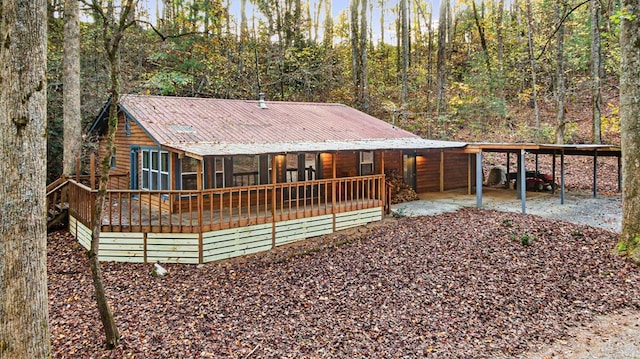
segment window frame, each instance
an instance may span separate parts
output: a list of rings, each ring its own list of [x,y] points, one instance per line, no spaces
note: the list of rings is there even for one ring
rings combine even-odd
[[[374,151],[360,151],[359,154],[359,175],[363,176],[366,175],[373,175],[375,170],[375,162]],[[370,172],[365,174],[363,170],[363,166],[369,166],[370,164]],[[370,154],[370,159],[365,157],[366,156],[368,157]]]
[[[170,160],[169,152],[156,148],[142,148],[140,151],[142,155],[140,170],[141,178],[141,189],[146,190],[169,190],[170,184]]]

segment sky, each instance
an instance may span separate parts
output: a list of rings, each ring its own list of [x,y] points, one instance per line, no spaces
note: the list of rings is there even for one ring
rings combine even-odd
[[[391,13],[391,9],[397,6],[398,0],[385,0],[385,8],[387,9],[385,17],[386,26],[385,27],[385,37],[387,42],[391,41],[395,41],[395,34],[394,15]],[[381,31],[379,22],[380,14],[378,0],[369,0],[369,2],[374,4],[374,8],[373,18],[370,25],[374,36],[374,41],[379,41]],[[332,0],[332,8],[333,18],[337,19],[341,12],[348,11],[350,0]],[[140,5],[147,9],[150,14],[150,22],[155,22],[156,3],[161,7],[162,0],[140,0]],[[240,12],[240,0],[230,0],[231,6],[231,12],[239,24]],[[254,10],[250,0],[247,0],[247,12],[250,24],[252,15],[261,16],[258,12]],[[433,0],[429,2],[433,9],[432,14],[432,18],[437,18],[437,8],[439,5],[439,0]],[[311,0],[312,11],[316,7],[319,0]],[[223,5],[227,1],[223,0]],[[321,16],[321,24],[323,16]]]

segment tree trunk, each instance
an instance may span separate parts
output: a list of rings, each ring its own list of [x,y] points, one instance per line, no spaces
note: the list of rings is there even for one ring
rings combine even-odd
[[[0,198],[2,205],[0,212],[0,358],[47,358],[51,357],[48,325],[46,241],[46,106],[47,2],[43,0],[13,0],[0,2],[0,160],[3,166],[0,182]]]
[[[446,49],[447,27],[448,22],[447,17],[448,0],[441,4],[440,8],[438,30],[438,44],[436,64],[437,78],[437,98],[436,109],[438,117],[446,115],[446,58]]]
[[[361,4],[360,29],[360,65],[359,65],[361,72],[360,78],[361,100],[361,110],[365,112],[369,112],[370,102],[369,95],[368,80],[367,35],[368,31],[367,12],[368,5],[367,4],[367,0],[360,0]]]
[[[475,23],[477,28],[481,43],[481,47],[482,47],[485,59],[486,69],[489,73],[491,72],[490,61],[488,49],[483,25],[481,23],[475,3],[475,0],[472,1],[472,6],[474,17]]]
[[[556,143],[560,144],[564,143],[565,125],[565,91],[566,93],[564,74],[564,44],[563,40],[564,36],[564,25],[562,22],[565,8],[561,13],[559,4],[555,3],[554,7],[558,23],[556,59],[556,106]]]
[[[359,78],[361,71],[359,65],[359,50],[358,43],[359,45],[358,22],[358,14],[359,0],[351,0],[350,7],[350,25],[351,35],[350,39],[351,44],[352,64],[352,76],[353,84],[355,89],[356,97],[356,102],[359,102],[360,98],[359,96],[360,92],[359,90],[360,78]]]
[[[407,110],[408,94],[408,89],[407,70],[409,58],[408,49],[409,38],[408,29],[407,0],[401,0],[401,8],[402,38],[402,80],[401,103],[401,108],[403,112]]]
[[[380,26],[380,36],[381,36],[380,40],[381,48],[385,49],[384,48],[385,42],[385,34],[384,30],[385,26],[385,0],[379,0],[380,10],[380,20],[379,18]]]
[[[528,46],[530,63],[532,86],[532,100],[534,109],[535,135],[536,140],[538,140],[540,129],[539,111],[537,97],[536,68],[536,63],[534,54],[533,31],[533,25],[531,4],[531,0],[525,0],[526,8],[527,23],[528,35]]]
[[[593,126],[592,135],[592,142],[596,144],[601,143],[601,80],[600,76],[601,68],[601,41],[599,24],[600,16],[600,2],[597,0],[590,0],[591,20],[591,25],[590,29],[591,33],[591,51],[590,55],[591,59],[591,65],[592,97],[591,101],[592,109],[592,122]]]
[[[496,28],[497,48],[498,86],[498,96],[505,104],[504,79],[504,47],[503,24],[504,4],[504,0],[499,0],[498,7],[498,12]]]
[[[134,23],[128,21],[130,12],[135,8],[138,0],[126,0],[126,3],[122,6],[119,20],[115,23],[104,17],[103,35],[104,45],[110,65],[111,101],[109,112],[105,154],[101,160],[100,169],[100,181],[92,213],[92,233],[91,248],[88,252],[88,258],[92,276],[97,305],[105,336],[106,346],[110,349],[115,348],[119,343],[120,336],[106,296],[99,258],[99,240],[101,229],[102,210],[107,189],[112,156],[115,150],[114,140],[117,127],[117,109],[119,101],[119,47],[125,30]],[[93,0],[92,7],[99,12],[102,7],[99,0]]]
[[[63,91],[63,122],[64,126],[63,165],[63,175],[70,177],[82,169],[76,169],[76,157],[80,155],[82,146],[81,104],[80,83],[80,54],[79,17],[80,13],[78,0],[65,0],[64,11],[64,28]]]
[[[636,99],[640,98],[640,53],[637,46],[640,41],[640,0],[623,0],[621,8],[625,10],[625,16],[621,17],[620,48],[621,52],[620,107],[622,159],[623,194],[622,192],[623,206],[622,230],[618,248],[623,251],[637,263],[640,263],[640,102]]]
[[[333,41],[334,33],[333,29],[332,6],[332,1],[326,1],[325,13],[323,43],[323,47],[327,50],[332,49],[333,45]],[[331,55],[329,51],[329,58]],[[327,77],[330,78],[332,77]]]

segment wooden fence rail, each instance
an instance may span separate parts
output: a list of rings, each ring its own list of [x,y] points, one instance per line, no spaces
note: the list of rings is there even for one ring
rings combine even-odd
[[[187,191],[108,190],[104,202],[102,221],[103,231],[116,232],[194,233],[311,217],[384,206],[386,192],[383,174],[367,176],[316,180],[310,181]],[[91,227],[92,219],[92,210],[97,191],[75,181],[69,180],[68,196],[70,213],[86,226]]]

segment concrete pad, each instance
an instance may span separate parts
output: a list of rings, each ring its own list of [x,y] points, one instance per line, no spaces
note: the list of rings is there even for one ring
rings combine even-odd
[[[622,213],[622,205],[621,196],[603,196],[594,199],[591,193],[585,193],[565,192],[565,204],[560,204],[560,198],[559,193],[552,194],[548,192],[526,192],[526,213],[541,216],[547,218],[602,228],[619,233],[621,229]],[[419,194],[420,200],[391,205],[391,213],[396,216],[414,216],[435,215],[446,212],[453,212],[464,207],[476,207],[476,194],[468,194],[466,189],[442,192]],[[516,194],[514,190],[485,187],[483,191],[483,209],[490,209],[500,211],[522,213],[521,200],[516,199]]]

